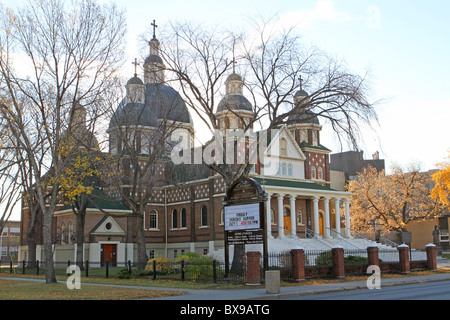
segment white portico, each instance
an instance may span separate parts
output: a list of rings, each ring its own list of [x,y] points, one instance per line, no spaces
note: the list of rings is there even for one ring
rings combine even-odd
[[[325,238],[351,238],[351,233],[349,203],[350,205],[349,193],[334,190],[311,182],[274,179],[266,179],[256,178],[267,194],[267,224],[266,229],[268,238],[276,237],[281,238],[295,236],[302,238],[308,237]],[[345,231],[341,227],[341,205],[345,213]]]

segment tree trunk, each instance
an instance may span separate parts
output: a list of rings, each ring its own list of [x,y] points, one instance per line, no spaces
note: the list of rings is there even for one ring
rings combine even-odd
[[[43,228],[44,252],[45,258],[45,268],[46,282],[47,284],[56,283],[56,278],[55,274],[53,254],[52,245],[51,229],[52,221],[52,215],[48,211],[43,213],[44,217]]]
[[[143,270],[148,260],[148,257],[146,253],[146,243],[145,239],[144,220],[144,214],[140,212],[141,213],[137,213],[136,218],[136,222],[137,244],[137,255],[138,263],[137,265],[138,269]]]
[[[76,253],[76,263],[80,270],[84,270],[83,259],[84,234],[85,220],[85,212],[83,212],[79,211],[76,215],[76,242],[77,246]]]
[[[245,265],[245,245],[241,244],[239,245],[235,245],[234,248],[233,262],[232,263],[230,272],[233,274],[240,276],[244,275],[245,273],[246,266]]]
[[[40,232],[39,231],[43,229],[40,225],[41,218],[40,215],[41,211],[37,209],[32,209],[30,205],[30,210],[28,214],[28,221],[26,237],[27,237],[28,255],[26,263],[27,263],[27,268],[34,269],[36,266],[36,250],[37,244],[39,237]]]

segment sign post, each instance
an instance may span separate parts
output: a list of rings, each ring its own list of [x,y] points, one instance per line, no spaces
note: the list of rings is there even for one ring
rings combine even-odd
[[[227,277],[229,270],[229,245],[263,244],[263,260],[264,268],[266,271],[268,266],[267,243],[267,232],[265,232],[266,220],[266,196],[261,187],[254,179],[248,178],[241,178],[232,185],[227,192],[224,201],[225,244],[225,272]]]

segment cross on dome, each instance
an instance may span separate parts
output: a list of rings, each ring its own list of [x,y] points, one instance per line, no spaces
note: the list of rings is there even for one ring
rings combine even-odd
[[[154,19],[153,22],[151,24],[153,27],[153,39],[156,39],[156,27],[157,29],[158,25],[157,26]]]

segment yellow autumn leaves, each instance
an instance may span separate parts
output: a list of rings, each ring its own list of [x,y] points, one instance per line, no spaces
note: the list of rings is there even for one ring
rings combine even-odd
[[[431,192],[431,197],[435,199],[439,199],[443,204],[450,207],[450,149],[449,154],[446,159],[449,160],[446,162],[438,163],[439,171],[435,173],[432,177],[435,183],[435,185]]]

